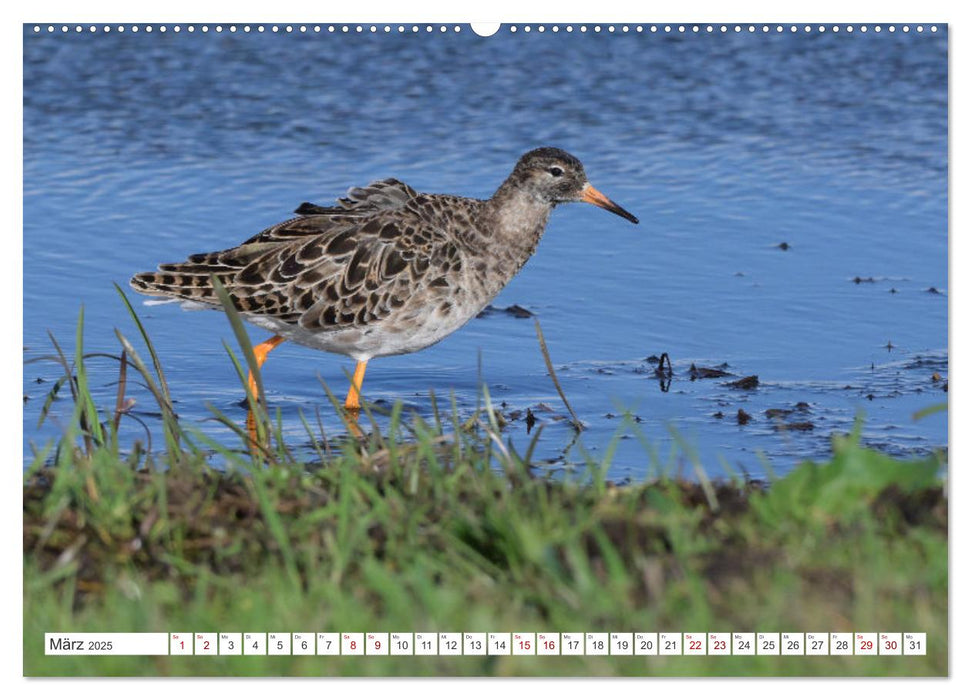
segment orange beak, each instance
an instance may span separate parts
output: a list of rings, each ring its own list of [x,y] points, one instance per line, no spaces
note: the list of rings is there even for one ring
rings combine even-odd
[[[635,224],[639,223],[638,218],[615,203],[602,193],[588,183],[581,192],[580,200],[594,205],[616,214]]]

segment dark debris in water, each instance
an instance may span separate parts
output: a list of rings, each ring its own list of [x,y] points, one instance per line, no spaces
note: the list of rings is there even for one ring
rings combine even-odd
[[[514,304],[503,308],[489,305],[478,314],[477,318],[483,318],[498,314],[505,314],[513,317],[522,319],[534,317],[535,314],[527,309],[517,304]]]
[[[801,432],[806,432],[815,430],[815,425],[810,421],[795,421],[797,422],[783,423],[776,423],[772,428],[778,432],[794,431]]]
[[[948,383],[947,379],[937,372],[934,372],[931,377],[931,382],[934,384],[939,385],[944,392],[948,392]]]
[[[852,279],[853,283],[858,285],[862,283],[875,283],[877,280],[873,277],[863,277],[857,276]]]
[[[745,410],[740,408],[737,413],[737,421],[739,425],[745,425],[750,422],[752,418],[751,414],[747,413]]]
[[[791,246],[786,242],[782,242],[777,245],[777,246],[780,250],[785,251],[789,250]]]
[[[671,378],[673,375],[673,367],[668,353],[663,352],[658,361],[657,366],[655,369],[655,376],[662,378]]]
[[[752,375],[741,378],[741,379],[726,383],[725,386],[735,389],[748,390],[755,390],[759,385],[759,379],[757,375]]]
[[[731,376],[731,373],[726,371],[729,363],[723,363],[715,367],[706,367],[696,366],[693,362],[689,369],[689,376],[692,382],[699,379],[721,378],[722,377]]]
[[[808,413],[810,410],[810,403],[800,401],[791,408],[770,408],[765,410],[766,417],[770,419],[778,419],[787,417],[795,413]]]

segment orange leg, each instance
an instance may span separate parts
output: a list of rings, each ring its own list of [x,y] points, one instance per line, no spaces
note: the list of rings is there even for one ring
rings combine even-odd
[[[285,340],[280,336],[274,336],[253,348],[256,361],[258,368],[262,367],[270,351],[271,351]],[[256,430],[255,419],[251,411],[247,412],[247,427],[252,449],[257,445],[257,434]],[[254,398],[258,398],[258,390],[253,372],[250,371],[248,377],[248,387],[251,394]]]
[[[253,348],[257,365],[260,369],[265,362],[268,355],[271,351],[285,340],[283,337],[276,335]],[[258,391],[253,373],[250,371],[248,377],[248,386],[250,391],[254,397],[258,396]]]
[[[351,385],[345,401],[345,410],[356,412],[360,410],[360,394],[367,364],[366,360],[357,362]]]

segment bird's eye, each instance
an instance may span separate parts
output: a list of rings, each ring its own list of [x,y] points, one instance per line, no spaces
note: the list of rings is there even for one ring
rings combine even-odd
[[[559,177],[563,175],[563,171],[560,167],[554,166],[549,169],[549,172],[555,177]]]

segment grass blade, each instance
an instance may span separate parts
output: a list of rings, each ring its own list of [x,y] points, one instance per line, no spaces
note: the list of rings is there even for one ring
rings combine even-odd
[[[571,415],[571,422],[577,431],[583,431],[583,425],[567,399],[555,373],[546,342],[538,318],[534,318],[536,332],[542,354],[550,377],[561,399]]]

